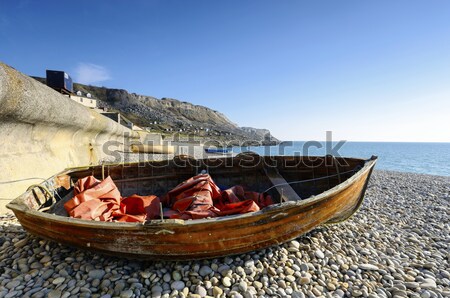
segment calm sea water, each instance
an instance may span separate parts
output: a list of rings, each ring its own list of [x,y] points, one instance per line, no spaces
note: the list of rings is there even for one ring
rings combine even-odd
[[[377,169],[391,170],[405,172],[409,172],[445,176],[450,176],[450,143],[414,143],[380,142],[347,142],[340,148],[334,147],[338,144],[334,141],[327,150],[325,142],[297,142],[287,142],[278,146],[236,147],[232,149],[236,153],[247,151],[254,151],[261,155],[301,155],[322,156],[328,153],[338,154],[344,157],[352,157],[369,158],[373,155],[378,156]],[[329,151],[334,148],[334,152]]]

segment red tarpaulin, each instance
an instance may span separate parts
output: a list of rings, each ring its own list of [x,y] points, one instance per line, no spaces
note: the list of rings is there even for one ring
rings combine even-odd
[[[245,191],[242,186],[237,186],[221,191],[208,174],[201,174],[184,181],[165,195],[162,201],[164,206],[171,209],[164,211],[164,218],[195,219],[230,215],[257,211],[273,203],[270,196],[262,193]],[[122,199],[119,191],[110,176],[101,182],[92,176],[77,180],[74,190],[74,197],[63,205],[71,217],[92,220],[130,222],[142,222],[153,219],[160,218],[160,199],[153,195],[145,196],[133,195]]]

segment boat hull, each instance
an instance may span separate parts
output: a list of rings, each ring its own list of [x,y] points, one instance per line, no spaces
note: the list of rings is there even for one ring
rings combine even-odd
[[[282,243],[294,239],[320,225],[339,222],[348,218],[357,210],[363,200],[364,194],[375,160],[368,162],[357,172],[345,181],[318,195],[299,201],[276,204],[257,212],[218,218],[186,221],[180,220],[154,220],[144,224],[128,223],[114,223],[90,221],[68,218],[29,209],[14,201],[9,205],[24,228],[33,235],[72,246],[105,254],[130,258],[179,260],[213,258],[236,254],[244,253]]]

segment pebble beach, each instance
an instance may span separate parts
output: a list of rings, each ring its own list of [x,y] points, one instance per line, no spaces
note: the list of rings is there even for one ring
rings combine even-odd
[[[260,297],[423,297],[450,297],[450,177],[445,177],[375,170],[371,178],[362,207],[353,217],[344,223],[319,227],[307,234],[287,243],[246,254],[208,260],[177,262],[141,262],[104,256],[80,250],[37,238],[26,233],[12,214],[0,214],[0,297],[103,297]]]

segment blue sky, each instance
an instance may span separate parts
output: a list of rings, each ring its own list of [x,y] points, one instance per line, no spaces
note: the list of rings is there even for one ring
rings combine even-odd
[[[365,141],[450,141],[450,1],[169,1],[14,1],[0,0],[0,60],[29,75],[45,76],[45,69],[60,69],[69,72],[76,81],[95,85],[126,89],[131,92],[158,97],[171,97],[220,110],[238,125],[269,128],[276,137],[285,140],[323,140],[327,130],[333,131],[334,140]]]

